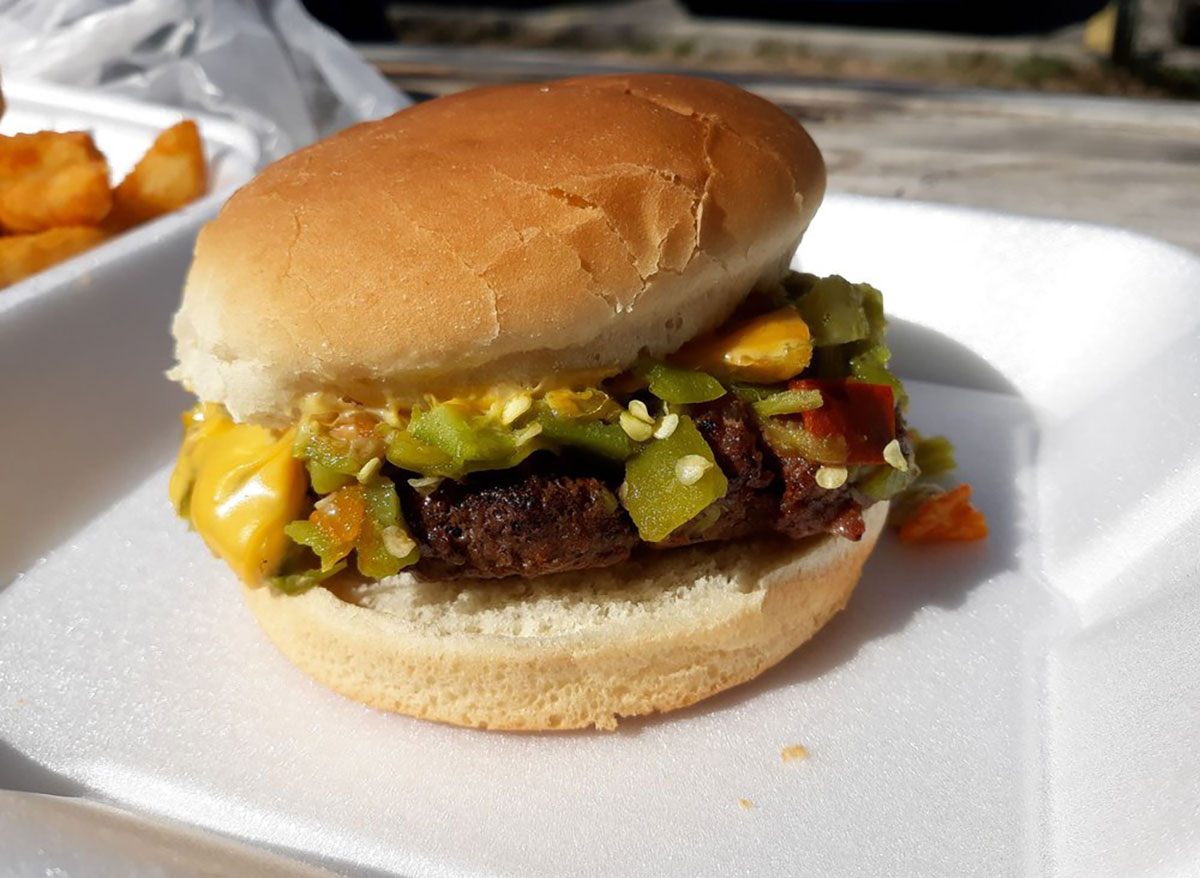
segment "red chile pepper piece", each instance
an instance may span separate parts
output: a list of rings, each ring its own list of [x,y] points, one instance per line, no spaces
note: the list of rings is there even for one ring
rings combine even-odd
[[[883,449],[896,437],[895,406],[892,388],[888,385],[872,384],[851,379],[797,379],[788,383],[791,389],[820,391],[824,404],[819,408],[800,413],[805,430],[817,437],[840,435],[845,437],[848,447],[847,464],[884,464]]]

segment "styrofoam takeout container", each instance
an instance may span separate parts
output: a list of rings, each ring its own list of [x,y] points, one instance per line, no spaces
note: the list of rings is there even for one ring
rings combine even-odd
[[[256,140],[249,130],[228,120],[80,89],[36,82],[5,79],[3,85],[6,109],[0,120],[0,135],[47,130],[87,130],[109,162],[111,184],[116,186],[152,144],[157,134],[186,117],[197,121],[209,169],[209,194],[193,203],[0,290],[0,314],[45,291],[61,289],[68,285],[85,287],[92,272],[103,265],[121,261],[180,229],[195,229],[215,213],[233,190],[252,177],[263,160]]]
[[[0,320],[0,406],[9,418],[0,438],[4,482],[22,485],[21,508],[0,507],[0,652],[0,765],[31,789],[80,793],[335,864],[413,875],[670,875],[1175,876],[1200,872],[1200,443],[1200,259],[1188,252],[1121,231],[910,203],[832,196],[802,246],[802,267],[874,282],[886,292],[898,371],[910,380],[912,425],[951,436],[993,530],[987,543],[912,548],[884,539],[849,607],[810,644],[757,681],[671,716],[624,721],[617,732],[526,735],[461,730],[375,712],[322,690],[275,652],[240,603],[238,583],[169,510],[164,488],[187,398],[160,377],[171,360],[167,328],[184,262],[176,255],[97,269],[90,294]],[[808,760],[783,763],[782,747],[805,744]]]

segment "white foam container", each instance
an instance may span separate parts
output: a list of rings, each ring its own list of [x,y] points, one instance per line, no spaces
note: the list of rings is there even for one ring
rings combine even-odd
[[[229,120],[64,86],[20,80],[5,80],[3,86],[6,109],[0,120],[0,135],[45,130],[87,130],[109,163],[111,184],[116,186],[152,144],[157,134],[186,117],[197,121],[209,170],[209,192],[203,198],[6,288],[0,291],[0,314],[45,291],[69,285],[85,286],[91,273],[102,266],[128,260],[132,255],[185,228],[193,231],[216,212],[232,191],[252,177],[262,162],[260,149],[251,131]]]
[[[0,771],[29,789],[76,793],[287,851],[324,865],[410,875],[674,875],[1171,876],[1200,874],[1200,446],[1200,258],[1177,248],[1122,231],[903,202],[831,196],[804,243],[802,267],[873,281],[886,292],[898,370],[910,380],[913,425],[950,435],[993,531],[987,543],[913,548],[884,539],[850,605],[814,641],[757,681],[671,716],[624,721],[616,733],[506,734],[455,729],[375,712],[322,690],[275,652],[242,606],[234,578],[171,513],[164,491],[186,397],[160,377],[171,360],[167,328],[186,257],[175,247],[95,269],[86,297],[61,289],[0,318],[0,469],[10,501],[0,511],[0,665]],[[808,760],[783,764],[780,748],[801,742]]]

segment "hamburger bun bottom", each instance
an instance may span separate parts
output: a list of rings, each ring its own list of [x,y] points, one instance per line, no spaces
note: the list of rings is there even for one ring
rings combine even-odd
[[[269,639],[295,664],[326,687],[373,707],[463,726],[515,730],[615,728],[619,717],[676,710],[760,675],[806,641],[846,604],[886,520],[888,504],[879,503],[864,511],[867,531],[858,543],[831,536],[799,541],[736,542],[647,553],[617,566],[521,580],[423,582],[405,573],[378,583],[319,587],[292,597],[267,588],[245,589],[245,600]]]

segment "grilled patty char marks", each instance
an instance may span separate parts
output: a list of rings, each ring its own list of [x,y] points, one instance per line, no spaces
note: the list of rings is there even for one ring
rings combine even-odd
[[[472,474],[460,482],[446,480],[425,496],[399,482],[406,520],[422,552],[414,571],[425,578],[533,576],[605,566],[625,560],[639,544],[637,531],[614,497],[621,478],[619,469],[602,479],[577,459],[538,452],[516,469]],[[732,393],[718,400],[691,407],[690,413],[729,482],[727,495],[655,547],[667,548],[700,542],[736,539],[776,532],[794,539],[830,532],[857,541],[864,531],[861,509],[870,502],[847,485],[828,491],[815,483],[817,464],[769,445],[756,426],[746,404]],[[909,450],[898,422],[903,450]]]
[[[777,460],[784,488],[778,506],[778,516],[774,524],[775,529],[791,538],[801,538],[817,532],[830,532],[854,541],[860,540],[866,529],[862,516],[862,504],[849,484],[830,490],[820,487],[815,480],[820,465],[796,455],[778,455]]]
[[[437,579],[457,576],[501,577],[515,575],[529,577],[551,573],[605,566],[624,560],[638,541],[637,533],[612,491],[598,478],[568,474],[555,457],[544,454],[518,468],[474,475],[462,482],[446,481],[426,497],[409,491],[404,502],[406,520],[422,551],[418,572]]]

